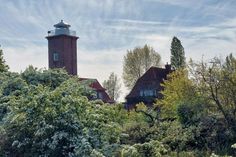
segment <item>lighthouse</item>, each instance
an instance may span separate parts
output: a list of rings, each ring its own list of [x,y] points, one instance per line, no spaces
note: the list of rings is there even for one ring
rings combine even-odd
[[[46,37],[48,41],[48,60],[49,68],[65,68],[66,71],[71,75],[77,75],[77,41],[78,37],[76,36],[76,32],[72,30],[70,30],[70,25],[62,20],[60,22],[54,25],[55,29],[50,31],[48,31],[48,36],[46,36]]]

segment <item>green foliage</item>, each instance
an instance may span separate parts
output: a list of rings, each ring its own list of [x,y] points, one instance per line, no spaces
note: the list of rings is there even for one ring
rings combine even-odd
[[[10,79],[6,81],[7,82],[3,84],[2,92],[3,96],[13,95],[17,95],[15,96],[28,92],[26,88],[27,85],[25,81],[19,77],[15,77],[17,78]]]
[[[5,96],[2,94],[8,95],[10,92],[10,90],[17,89],[17,87],[20,87],[20,85],[16,84],[16,87],[14,87],[11,85],[15,83],[13,82],[16,82],[17,78],[19,81],[19,75],[18,75],[14,73],[6,72],[4,72],[0,74],[0,98],[1,96],[0,103],[0,124],[1,124],[4,117],[8,112],[8,108],[5,102],[9,100],[9,97]],[[18,92],[21,92],[19,89]]]
[[[167,149],[164,146],[164,145],[157,141],[153,141],[152,139],[152,141],[140,144],[135,144],[132,146],[124,146],[124,147],[121,151],[121,156],[124,157],[160,157],[168,153]]]
[[[207,116],[208,113],[205,108],[205,104],[200,104],[203,102],[199,101],[196,101],[189,104],[180,104],[177,108],[177,115],[178,119],[181,123],[182,124],[186,126],[190,125],[194,125],[200,121],[198,120],[202,117]]]
[[[235,127],[235,103],[236,59],[230,54],[223,63],[216,59],[209,65],[202,63],[197,63],[191,62],[188,69],[178,69],[168,76],[168,80],[164,81],[163,99],[158,101],[154,106],[148,107],[143,104],[139,104],[134,110],[126,111],[123,104],[110,105],[98,100],[89,101],[87,96],[91,95],[91,91],[86,83],[79,81],[77,77],[71,77],[64,71],[59,69],[51,70],[38,70],[30,66],[25,71],[20,74],[8,72],[2,72],[0,75],[0,156],[57,156],[86,157],[154,157],[162,156],[167,157],[175,157],[182,156],[191,157],[214,156],[219,155],[224,156],[228,155],[235,156],[235,149],[231,145],[235,144],[236,140]]]
[[[128,135],[126,138],[126,136],[122,139],[122,143],[125,144],[134,145],[132,144],[139,143],[143,143],[147,141],[148,135],[150,133],[150,129],[146,123],[135,123],[129,126],[126,126],[124,133],[124,134]]]
[[[106,149],[107,148],[115,147],[113,150],[120,148],[114,146],[119,143],[122,123],[122,116],[118,116],[120,112],[124,112],[124,110],[118,110],[119,106],[110,106],[98,104],[94,101],[89,102],[84,95],[86,89],[79,83],[77,78],[68,78],[63,71],[41,71],[31,68],[20,75],[6,76],[2,77],[1,98],[0,96],[1,106],[1,119],[4,119],[1,123],[1,146],[0,153],[11,156],[15,155],[30,156],[102,156],[112,153],[107,151],[112,149]],[[48,79],[47,75],[51,75],[52,79]],[[53,79],[55,83],[48,83]]]
[[[9,137],[4,146],[5,151],[11,154],[20,154],[26,156],[38,155],[57,156],[65,156],[73,152],[76,143],[82,134],[81,129],[83,125],[77,120],[83,115],[81,111],[86,107],[82,106],[86,103],[86,99],[79,98],[81,88],[71,88],[77,85],[70,80],[63,84],[54,91],[50,91],[48,87],[44,87],[40,85],[36,87],[34,86],[29,86],[27,92],[23,93],[19,96],[12,96],[7,105],[10,107],[11,112],[6,118],[3,125],[6,132],[6,136]],[[72,99],[71,96],[77,97],[79,99]]]
[[[9,68],[8,64],[7,66],[3,57],[3,52],[1,48],[0,50],[0,73],[5,72],[7,72]]]
[[[171,63],[172,67],[176,69],[181,68],[183,68],[185,65],[185,54],[184,49],[182,45],[180,40],[176,37],[173,37],[171,45]]]
[[[133,146],[131,146],[127,145],[126,147],[125,145],[121,152],[121,157],[140,157],[140,155],[137,149]]]
[[[129,88],[130,90],[134,85],[134,84],[138,79],[140,77],[152,66],[158,66],[160,63],[161,58],[159,54],[151,47],[150,47],[147,45],[143,46],[145,47],[137,47],[132,50],[128,50],[126,55],[124,56],[123,71],[123,78],[125,86]]]
[[[161,92],[163,95],[164,99],[160,100],[158,100],[156,105],[157,105],[161,106],[162,110],[162,116],[165,117],[177,117],[177,115],[176,115],[179,105],[186,103],[191,104],[195,104],[201,102],[201,99],[196,90],[193,81],[188,78],[188,74],[186,70],[182,69],[180,69],[173,72],[169,75],[167,80],[165,81],[164,82],[163,86],[165,90]]]
[[[236,100],[235,96],[236,90],[236,60],[231,53],[226,59],[226,61],[222,61],[217,58],[212,59],[211,63],[204,63],[204,62],[192,64],[191,67],[192,79],[195,83],[196,88],[200,96],[206,100],[208,100],[208,109],[213,112],[217,112],[221,113],[224,117],[229,127],[234,133],[236,136]]]
[[[28,83],[26,84],[37,85],[41,84],[42,85],[51,87],[51,89],[54,89],[60,85],[64,81],[69,79],[69,75],[67,73],[64,69],[59,69],[41,70],[43,69],[37,70],[39,69],[32,67],[34,66],[30,66],[22,73],[21,74],[22,79],[23,79]]]
[[[194,133],[196,128],[194,127],[195,126],[186,128],[180,125],[178,125],[180,124],[176,121],[173,122],[164,124],[165,127],[168,126],[170,127],[168,128],[165,133],[167,135],[162,137],[164,138],[161,140],[163,143],[168,145],[171,149],[171,150],[179,152],[186,150],[190,150],[196,146],[194,137]]]
[[[225,63],[215,57],[210,64],[204,63],[195,63],[191,60],[189,68],[185,70],[181,69],[177,69],[176,71],[169,75],[168,79],[163,85],[165,89],[162,93],[165,99],[157,102],[156,106],[161,106],[161,117],[165,119],[165,117],[176,117],[180,123],[175,125],[173,124],[168,130],[164,130],[166,138],[160,139],[160,136],[155,136],[160,140],[165,144],[166,144],[173,150],[178,151],[176,152],[185,151],[191,149],[196,149],[203,152],[209,150],[213,150],[218,154],[233,154],[230,146],[235,140],[236,135],[235,132],[235,93],[235,85],[236,75],[235,59],[232,54],[227,57]],[[177,134],[172,134],[177,131]]]
[[[200,148],[205,148],[213,150],[216,152],[221,153],[223,153],[223,149],[224,150],[228,149],[227,152],[230,152],[230,146],[233,141],[234,135],[230,131],[227,126],[222,115],[218,114],[208,114],[210,115],[201,118],[197,126],[198,131],[196,135],[197,146]]]

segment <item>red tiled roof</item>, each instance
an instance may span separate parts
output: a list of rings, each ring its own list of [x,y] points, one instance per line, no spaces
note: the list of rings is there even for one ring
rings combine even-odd
[[[87,78],[79,78],[80,81],[88,81],[90,87],[97,92],[100,92],[102,95],[102,101],[106,103],[114,103],[114,99],[113,101],[106,92],[105,89],[106,91],[106,89],[102,87],[102,86],[98,81],[97,79]]]
[[[87,82],[91,84],[89,86],[97,91],[105,91],[106,89],[102,87],[100,83],[99,83],[97,79],[87,78],[79,78],[80,81],[85,81],[83,80],[87,81],[89,81]]]
[[[102,100],[107,103],[114,103],[115,101],[110,98],[108,94],[104,91],[101,92],[103,97]]]

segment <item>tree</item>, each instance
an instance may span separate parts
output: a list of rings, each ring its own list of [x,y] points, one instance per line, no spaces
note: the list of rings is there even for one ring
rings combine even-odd
[[[180,40],[176,37],[173,37],[171,45],[171,65],[174,66],[172,67],[176,69],[181,68],[185,66],[185,54],[184,49],[182,45]]]
[[[204,107],[208,110],[208,115],[211,115],[212,121],[217,121],[218,124],[214,125],[213,132],[218,132],[216,139],[215,145],[218,146],[220,142],[222,148],[230,147],[230,143],[235,141],[236,133],[236,99],[235,95],[236,91],[236,59],[231,53],[225,60],[215,57],[209,62],[203,62],[195,63],[190,66],[191,79],[194,81],[195,85],[197,91],[205,101]],[[207,124],[207,130],[212,130],[209,124],[213,124],[211,122]],[[212,134],[206,138],[211,138]]]
[[[196,91],[195,88],[193,81],[188,78],[188,71],[184,69],[178,69],[170,74],[169,76],[168,74],[168,79],[164,81],[162,85],[165,89],[161,92],[163,96],[163,99],[157,101],[157,105],[161,106],[162,108],[162,116],[169,117],[169,116],[174,117],[176,117],[178,106],[184,104],[182,103],[195,104],[195,102],[199,102],[200,100],[199,96]]]
[[[0,48],[0,72],[4,72],[8,71],[9,67],[8,64],[7,66],[3,57],[3,52]]]
[[[137,47],[132,50],[128,50],[126,55],[124,56],[123,69],[123,78],[125,86],[129,88],[130,89],[134,86],[135,82],[152,66],[157,66],[160,64],[161,56],[151,47],[147,45],[143,46],[145,47]]]
[[[28,83],[26,84],[37,85],[41,84],[42,85],[51,87],[51,89],[53,89],[57,87],[63,82],[69,79],[70,77],[67,72],[63,69],[52,69],[46,70],[38,69],[30,65],[30,66],[26,68],[26,70],[22,73],[21,74],[22,79],[23,79]]]
[[[225,61],[220,60],[219,58],[213,58],[210,63],[205,63],[203,62],[196,64],[192,71],[194,81],[196,82],[198,88],[198,92],[209,101],[210,105],[213,108],[223,115],[224,118],[227,123],[228,126],[234,134],[236,137],[236,99],[235,95],[236,91],[236,61],[235,57],[231,54],[227,56]]]
[[[121,89],[120,91],[121,86],[120,81],[117,76],[114,72],[112,72],[109,77],[107,81],[106,79],[103,83],[103,87],[107,89],[107,92],[108,94],[111,98],[112,99],[116,101],[117,101],[121,93]]]
[[[115,146],[118,145],[121,131],[120,125],[125,120],[119,117],[120,115],[116,106],[95,104],[97,103],[89,100],[84,96],[86,91],[76,77],[68,77],[63,70],[55,71],[49,70],[39,71],[31,67],[26,70],[23,74],[9,77],[0,78],[4,84],[0,84],[0,156],[57,156],[61,157],[66,156],[107,156],[116,151],[113,149],[119,149]],[[51,84],[47,76],[50,72],[52,80],[58,83]],[[1,110],[6,107],[7,111]],[[5,73],[2,75],[9,75]]]
[[[203,62],[197,63],[192,62],[189,67],[189,77],[186,73],[181,74],[180,72],[185,70],[178,70],[172,74],[169,80],[165,81],[164,86],[165,90],[163,91],[164,99],[160,101],[169,109],[170,108],[178,109],[179,105],[190,108],[189,107],[193,108],[193,105],[197,105],[200,110],[200,105],[204,105],[204,108],[214,113],[220,114],[225,120],[229,128],[236,137],[236,100],[235,96],[236,90],[236,59],[231,55],[227,56],[225,61],[223,61],[218,58],[213,58],[210,63]],[[175,75],[179,73],[181,75]]]
[[[192,144],[195,143],[195,148],[201,149],[205,148],[213,150],[230,149],[231,142],[235,142],[236,132],[236,100],[235,96],[236,90],[236,59],[230,54],[224,62],[218,58],[212,59],[210,63],[203,62],[195,62],[191,61],[188,67],[184,69],[178,69],[169,75],[167,80],[163,84],[164,88],[163,95],[163,99],[158,101],[156,105],[161,106],[161,116],[170,117],[176,117],[183,127],[189,130],[193,127],[195,131],[189,135],[193,136]]]

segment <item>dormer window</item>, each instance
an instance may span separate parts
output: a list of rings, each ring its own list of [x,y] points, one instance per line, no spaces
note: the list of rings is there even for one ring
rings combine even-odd
[[[59,54],[56,52],[54,52],[53,55],[53,61],[59,61]]]

